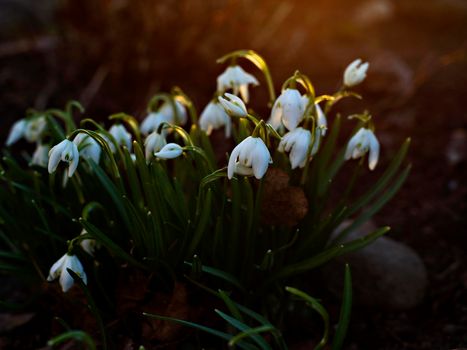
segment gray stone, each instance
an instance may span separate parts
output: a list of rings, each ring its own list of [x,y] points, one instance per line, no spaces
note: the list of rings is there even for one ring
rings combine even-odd
[[[349,263],[352,275],[354,303],[358,305],[393,310],[407,310],[419,304],[423,299],[428,283],[426,267],[417,253],[405,244],[398,242],[391,238],[382,236],[368,246],[358,251],[347,254],[337,258],[324,266],[322,270],[324,279],[329,289],[338,295],[342,294],[344,264]],[[376,227],[373,223],[368,222],[344,238],[344,242],[355,240],[375,231]],[[346,221],[336,231],[333,235],[334,237],[351,223]]]

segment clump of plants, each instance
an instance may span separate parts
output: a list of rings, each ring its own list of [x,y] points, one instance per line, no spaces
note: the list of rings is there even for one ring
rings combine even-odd
[[[365,79],[369,64],[356,60],[345,69],[342,87],[336,93],[317,96],[313,84],[305,74],[297,71],[284,82],[277,98],[267,62],[255,52],[240,50],[221,57],[218,62],[227,66],[218,79],[215,94],[200,115],[189,98],[180,88],[157,94],[149,101],[147,117],[141,122],[126,113],[110,115],[110,129],[86,116],[76,118],[85,112],[79,102],[71,101],[64,110],[28,111],[27,116],[14,124],[7,139],[0,170],[0,248],[1,270],[34,285],[58,289],[83,300],[95,317],[98,331],[86,331],[71,327],[49,341],[52,346],[72,338],[84,342],[91,348],[120,348],[117,338],[108,335],[119,316],[122,286],[140,292],[138,317],[151,325],[155,338],[168,323],[185,325],[197,331],[186,337],[197,343],[196,334],[209,334],[201,340],[215,347],[217,337],[230,346],[245,349],[286,349],[288,342],[286,324],[302,302],[322,318],[322,339],[316,341],[316,349],[332,341],[333,350],[342,346],[350,318],[351,300],[350,267],[346,267],[340,319],[332,320],[324,306],[306,292],[314,282],[308,279],[309,272],[337,256],[362,248],[388,231],[389,227],[383,227],[359,240],[342,243],[342,239],[385,205],[398,190],[408,175],[409,167],[401,168],[409,143],[405,142],[384,171],[362,194],[354,196],[353,191],[366,167],[374,171],[381,152],[373,120],[369,112],[357,113],[345,118],[333,113],[333,106],[343,98],[362,98],[351,89]],[[213,314],[183,318],[174,313],[153,312],[159,294],[186,294],[186,288],[196,290],[210,301],[203,310],[211,309]],[[259,85],[261,79],[268,90],[270,115],[260,115],[248,107],[250,87]],[[337,201],[329,196],[335,179],[346,162],[352,162],[353,171],[347,164],[346,186]],[[225,140],[233,140],[235,145],[226,155],[219,152],[219,145],[211,141],[210,136],[216,129],[224,129]],[[32,156],[18,149],[15,143],[23,138],[37,146]],[[344,120],[355,125],[347,143],[342,145],[341,124]],[[245,71],[239,64],[250,60],[264,79]],[[353,220],[335,239],[330,236],[344,220]]]

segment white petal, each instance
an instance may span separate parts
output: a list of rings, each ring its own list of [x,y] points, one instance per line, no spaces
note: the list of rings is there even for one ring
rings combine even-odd
[[[27,123],[25,119],[21,119],[13,124],[12,128],[10,130],[8,137],[6,141],[6,146],[10,146],[15,143],[22,137],[24,136],[24,134]]]
[[[173,159],[178,157],[183,153],[183,149],[180,145],[173,143],[169,143],[163,147],[159,152],[154,153],[154,156],[158,158],[165,159]]]
[[[232,179],[232,178],[234,174],[238,157],[239,154],[242,147],[241,144],[243,143],[240,143],[234,148],[229,158],[227,173],[228,175],[228,179]]]
[[[59,260],[54,263],[50,269],[49,274],[47,278],[47,281],[52,281],[59,277],[60,274],[62,270],[62,268],[66,258],[66,254],[59,259]]]
[[[72,177],[78,166],[79,162],[79,152],[77,147],[73,142],[72,144],[72,158],[68,168],[68,177]]]
[[[368,138],[369,136],[369,168],[370,170],[374,170],[378,162],[380,149],[380,145],[376,137],[373,132],[370,132]]]

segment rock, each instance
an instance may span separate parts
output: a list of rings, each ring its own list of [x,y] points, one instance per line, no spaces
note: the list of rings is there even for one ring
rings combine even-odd
[[[449,165],[454,166],[466,160],[467,156],[467,130],[458,128],[452,131],[450,137],[445,153],[447,161]]]
[[[344,264],[349,262],[352,274],[354,304],[392,310],[407,310],[419,304],[423,299],[427,286],[427,273],[425,265],[417,253],[412,249],[404,244],[387,237],[381,237],[374,242],[361,250],[344,255],[335,259],[323,267],[323,277],[330,290],[340,296],[342,292]],[[376,227],[373,223],[368,222],[355,231],[350,233],[343,241],[350,241],[360,238],[374,231]],[[345,222],[333,233],[334,237],[351,223]]]

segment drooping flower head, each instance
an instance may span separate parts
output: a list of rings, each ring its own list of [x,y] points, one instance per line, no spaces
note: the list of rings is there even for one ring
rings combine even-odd
[[[74,255],[70,255],[67,253],[61,257],[58,261],[54,263],[49,272],[47,279],[50,282],[58,278],[63,292],[67,292],[74,284],[74,280],[67,270],[69,269],[78,275],[86,285],[87,283],[87,277],[82,265],[78,258]]]
[[[44,145],[40,143],[38,143],[36,149],[33,154],[31,160],[31,165],[36,165],[47,169],[49,157],[48,155],[50,150],[50,146],[48,145]]]
[[[261,138],[250,136],[246,138],[234,148],[229,158],[227,174],[229,179],[233,178],[234,173],[239,175],[250,176],[254,175],[257,179],[261,179],[265,174],[270,163],[272,163],[272,159],[268,149]]]
[[[164,136],[155,131],[150,134],[147,137],[144,144],[145,146],[145,156],[148,161],[152,159],[154,154],[154,153],[158,152],[167,144],[166,140]]]
[[[181,125],[185,125],[188,119],[188,115],[185,107],[180,101],[175,98],[173,104],[169,102],[164,102],[158,110],[157,112],[162,115],[162,120],[171,124]]]
[[[40,141],[45,130],[47,126],[47,122],[45,117],[43,116],[39,116],[28,119],[27,119],[25,131],[24,129],[24,135],[25,139],[29,142],[36,142]]]
[[[376,167],[379,157],[380,146],[378,141],[372,130],[361,127],[350,140],[347,146],[345,156],[346,161],[351,158],[356,159],[365,155],[369,150],[369,169],[372,170]]]
[[[80,155],[85,159],[91,159],[94,163],[98,164],[100,159],[101,153],[102,151],[100,146],[97,141],[88,135],[83,133],[78,133],[73,140],[73,142],[78,148]]]
[[[154,156],[158,158],[165,159],[173,159],[178,157],[183,153],[183,149],[180,145],[173,143],[168,143],[158,152],[154,153]]]
[[[302,120],[304,116],[305,109],[301,93],[296,89],[288,88],[283,90],[280,96],[276,100],[271,111],[271,114],[268,123],[272,125],[277,130],[282,124],[289,130],[294,130]]]
[[[27,126],[27,122],[26,119],[21,119],[14,123],[10,130],[9,134],[6,141],[6,146],[10,146],[15,143],[20,139],[24,137]]]
[[[76,144],[67,139],[66,139],[61,142],[50,149],[49,153],[48,172],[51,173],[55,172],[57,168],[60,161],[68,162],[67,174],[68,178],[72,176],[76,170],[79,162],[79,153]]]
[[[225,128],[225,134],[226,138],[230,137],[231,131],[231,127],[232,123],[230,118],[223,107],[219,102],[215,101],[215,102],[211,101],[204,109],[200,116],[199,123],[201,130],[205,131],[207,135],[211,134],[212,130],[220,128],[224,126]]]
[[[226,93],[222,96],[218,96],[218,100],[228,114],[229,115],[235,117],[246,117],[248,113],[245,105],[243,101],[238,97],[234,95],[229,93]]]
[[[122,124],[114,124],[109,130],[109,132],[113,137],[116,141],[119,146],[125,146],[130,150],[131,150],[132,142],[132,137],[131,135]],[[114,154],[116,151],[115,146],[113,142],[109,142],[109,146],[111,149]]]
[[[278,150],[281,152],[290,152],[289,158],[291,163],[291,168],[294,169],[298,167],[303,168],[306,164],[308,157],[309,150],[312,140],[312,135],[310,131],[305,129],[301,127],[299,127],[291,131],[290,131],[283,136],[281,142],[279,143]]]
[[[369,66],[369,62],[362,63],[362,59],[356,59],[346,67],[344,74],[344,78],[343,78],[345,86],[350,87],[360,84],[366,77],[366,73]]]
[[[94,256],[95,250],[99,247],[99,243],[94,239],[88,238],[84,239],[82,239],[79,244],[85,252],[92,256]],[[84,228],[79,235],[84,235],[88,233]]]
[[[259,83],[256,78],[252,75],[246,72],[239,66],[235,65],[236,66],[229,66],[222,74],[218,76],[217,81],[217,91],[222,94],[228,89],[232,89],[234,94],[236,95],[240,94],[244,102],[248,104],[249,98],[248,84],[249,85],[257,86]]]

